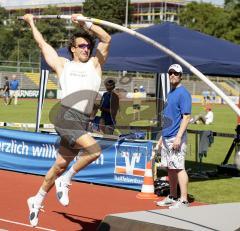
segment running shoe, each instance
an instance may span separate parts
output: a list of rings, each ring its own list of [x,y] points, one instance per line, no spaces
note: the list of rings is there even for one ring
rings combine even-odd
[[[168,196],[163,199],[163,200],[157,202],[155,203],[159,206],[169,206],[176,202],[177,200],[172,197],[173,196],[168,195]]]
[[[189,202],[188,201],[184,201],[180,199],[176,201],[173,205],[169,206],[169,209],[186,208],[189,207]]]
[[[55,180],[56,194],[58,200],[63,206],[67,206],[69,203],[69,197],[68,195],[69,191],[69,187],[71,184],[64,179],[64,177],[60,176],[62,177],[60,177]]]
[[[38,222],[38,217],[40,209],[42,212],[43,210],[43,206],[39,205],[38,205],[35,203],[34,202],[35,197],[30,197],[27,201],[28,206],[29,210],[29,219],[30,223],[33,227],[37,226]]]

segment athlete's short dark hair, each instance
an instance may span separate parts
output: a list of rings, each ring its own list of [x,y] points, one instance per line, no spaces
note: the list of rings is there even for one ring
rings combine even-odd
[[[94,37],[88,33],[84,31],[79,31],[81,32],[76,32],[78,33],[73,34],[69,41],[68,48],[68,49],[72,56],[73,58],[73,55],[71,49],[71,48],[76,46],[76,39],[79,38],[83,38],[89,41],[89,42],[91,46],[90,51],[90,55],[91,55],[95,46],[95,42],[96,42]]]

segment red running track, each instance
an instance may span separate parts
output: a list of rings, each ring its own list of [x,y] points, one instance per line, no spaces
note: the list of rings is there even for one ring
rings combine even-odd
[[[0,192],[0,231],[11,230],[11,231],[44,230],[72,231],[81,230],[91,231],[96,230],[101,221],[107,214],[147,210],[160,209],[155,204],[153,200],[145,200],[137,199],[136,196],[139,192],[135,191],[97,185],[77,182],[74,181],[70,189],[70,203],[68,207],[61,206],[57,200],[55,194],[55,188],[49,193],[45,201],[44,208],[45,212],[41,212],[39,216],[39,223],[37,227],[33,228],[29,225],[28,216],[28,209],[26,201],[28,197],[36,194],[43,180],[43,176],[38,176],[8,171],[0,170],[1,187]]]

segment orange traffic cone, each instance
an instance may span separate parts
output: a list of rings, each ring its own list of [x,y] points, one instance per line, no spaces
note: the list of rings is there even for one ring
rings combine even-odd
[[[154,194],[154,186],[152,172],[152,163],[153,162],[149,161],[145,170],[144,179],[143,185],[142,186],[141,193],[137,194],[137,196],[136,197],[140,199],[157,199],[158,197],[158,196]]]

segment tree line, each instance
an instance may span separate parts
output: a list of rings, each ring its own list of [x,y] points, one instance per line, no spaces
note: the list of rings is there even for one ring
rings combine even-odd
[[[191,29],[223,39],[227,40],[240,45],[240,4],[239,0],[225,0],[225,4],[223,8],[217,7],[208,3],[201,3],[193,2],[186,5],[180,12],[178,16],[181,25]],[[17,16],[22,16],[25,12],[18,11],[11,15],[3,8],[0,7],[0,61],[5,60],[27,62],[39,62],[40,56],[39,50],[33,40],[31,32],[25,22],[17,20]],[[125,1],[119,0],[86,0],[83,6],[84,15],[109,21],[122,25],[125,23]],[[56,49],[67,45],[68,38],[78,29],[73,26],[70,21],[62,20],[54,20],[41,20],[37,21],[37,26],[48,42]],[[61,13],[58,8],[50,6],[48,8],[44,9],[43,14],[59,14]],[[131,8],[129,5],[129,17],[128,22],[131,22]],[[113,29],[105,28],[111,33],[116,33]]]

